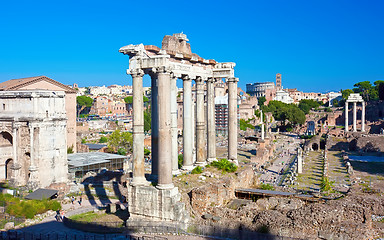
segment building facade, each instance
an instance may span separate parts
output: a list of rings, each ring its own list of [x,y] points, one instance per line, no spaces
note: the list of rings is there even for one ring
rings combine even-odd
[[[17,187],[22,186],[27,186],[31,189],[35,189],[39,187],[47,187],[54,183],[66,183],[68,178],[67,151],[67,139],[64,137],[67,132],[67,123],[65,103],[65,93],[61,91],[26,90],[22,91],[0,91],[0,105],[3,109],[0,113],[0,181],[9,180],[11,186]]]

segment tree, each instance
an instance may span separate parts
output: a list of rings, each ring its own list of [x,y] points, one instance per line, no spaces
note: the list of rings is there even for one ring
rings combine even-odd
[[[99,143],[104,143],[108,142],[108,138],[104,136],[101,136],[99,140]]]
[[[370,82],[368,81],[364,81],[354,84],[355,89],[354,87],[353,91],[356,93],[360,93],[364,99],[365,101],[369,101],[370,99],[369,93],[372,88],[372,86]]]
[[[128,96],[124,98],[125,103],[132,104],[133,102],[133,96]],[[143,102],[147,102],[150,100],[145,96],[143,94]]]
[[[132,133],[128,132],[122,132],[118,129],[117,128],[108,138],[108,146],[109,150],[115,152],[121,148],[127,151],[130,151],[133,143]]]
[[[353,93],[354,93],[354,91],[350,89],[344,89],[346,90],[341,90],[342,95],[343,99],[347,100],[350,94]]]
[[[379,84],[378,88],[378,92],[379,98],[380,100],[384,100],[384,82],[383,82]]]
[[[300,101],[298,106],[300,110],[301,109],[305,114],[308,114],[311,109],[315,109],[319,107],[320,105],[320,103],[311,99],[310,100],[308,99],[304,99]]]
[[[79,110],[78,113],[78,117],[82,111],[87,107],[91,107],[93,103],[93,99],[87,96],[77,96],[76,101],[77,101],[77,105]]]
[[[259,106],[263,106],[266,101],[266,100],[265,96],[262,96],[258,98],[258,104]]]

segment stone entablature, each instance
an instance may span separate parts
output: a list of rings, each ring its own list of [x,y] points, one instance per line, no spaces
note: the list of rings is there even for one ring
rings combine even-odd
[[[3,111],[0,112],[0,130],[2,137],[8,141],[8,144],[0,146],[0,180],[10,180],[11,186],[27,186],[31,189],[35,189],[39,187],[47,187],[53,183],[66,183],[68,178],[67,155],[67,141],[65,137],[67,130],[67,123],[64,92],[58,92],[38,90],[30,90],[26,91],[6,91],[0,92],[0,105]]]

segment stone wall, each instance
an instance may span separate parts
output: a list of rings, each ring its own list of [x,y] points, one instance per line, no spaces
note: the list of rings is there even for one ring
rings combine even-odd
[[[252,167],[247,167],[243,170],[239,171],[236,178],[226,177],[220,180],[216,183],[211,183],[192,190],[190,195],[192,208],[199,214],[202,214],[206,212],[208,207],[212,205],[221,206],[227,203],[231,199],[235,198],[235,189],[240,188],[249,188],[255,185],[255,176]]]

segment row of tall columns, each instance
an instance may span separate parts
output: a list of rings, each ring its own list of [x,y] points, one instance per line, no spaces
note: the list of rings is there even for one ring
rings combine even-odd
[[[353,102],[353,132],[356,132],[357,130],[357,102]],[[348,132],[349,130],[349,109],[348,102],[345,102],[345,132]],[[365,130],[365,102],[362,102],[362,122],[361,131],[364,132]]]
[[[173,188],[172,178],[172,174],[178,171],[177,114],[177,92],[176,79],[166,68],[162,68],[152,69],[151,74],[152,98],[152,130],[152,178],[158,182],[157,188],[162,189],[166,189]],[[200,77],[196,77],[196,165],[204,165],[207,158],[210,162],[216,159],[216,142],[215,119],[214,88],[215,79],[211,78],[207,80],[207,137],[205,133],[204,94],[204,80]],[[144,120],[143,97],[143,78],[144,72],[140,69],[130,71],[133,81],[133,177],[130,184],[134,186],[149,185],[145,178],[144,165]],[[184,156],[183,169],[188,170],[193,169],[193,147],[194,143],[192,97],[192,80],[187,76],[183,76],[184,99],[183,104],[183,152]],[[237,161],[237,78],[227,78],[228,86],[228,159]],[[207,148],[208,152],[206,157],[206,138],[208,142]]]

